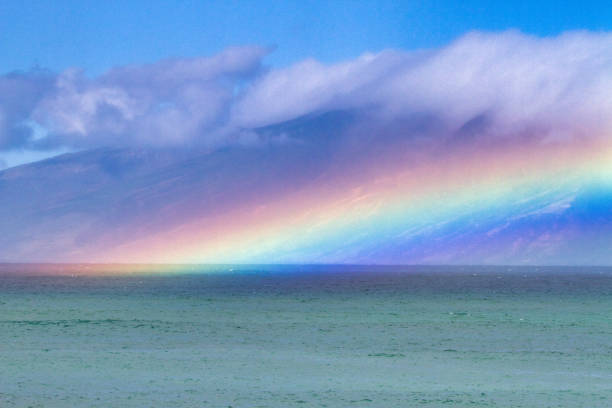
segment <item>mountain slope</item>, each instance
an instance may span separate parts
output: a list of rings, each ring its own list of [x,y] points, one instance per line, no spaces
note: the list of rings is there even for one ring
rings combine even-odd
[[[315,142],[296,138],[260,146],[235,147],[214,151],[101,149],[69,154],[0,172],[0,262],[126,262],[381,263],[612,264],[612,190],[608,179],[597,172],[584,176],[575,165],[556,167],[562,160],[552,160],[554,171],[540,172],[541,160],[530,169],[531,158],[499,168],[504,151],[487,162],[480,154],[455,160],[422,161],[408,148],[402,150],[396,143],[378,151],[337,138],[323,136]]]

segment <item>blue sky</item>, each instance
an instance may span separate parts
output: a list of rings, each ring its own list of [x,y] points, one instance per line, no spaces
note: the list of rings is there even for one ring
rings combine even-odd
[[[95,75],[115,65],[148,62],[171,56],[179,57],[207,55],[218,52],[227,46],[252,44],[277,46],[277,50],[266,59],[267,64],[283,66],[310,56],[327,63],[352,58],[364,52],[392,48],[408,49],[437,47],[470,30],[501,30],[512,28],[538,35],[552,35],[571,29],[605,30],[612,28],[612,8],[604,2],[514,1],[452,0],[422,1],[184,1],[95,1],[85,0],[21,1],[3,0],[0,5],[0,73],[28,69],[35,65],[56,70],[74,66],[83,68],[90,74]]]

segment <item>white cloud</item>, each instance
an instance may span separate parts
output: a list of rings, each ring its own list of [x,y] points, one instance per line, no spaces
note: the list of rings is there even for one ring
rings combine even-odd
[[[109,145],[142,146],[181,146],[197,144],[209,146],[238,142],[244,144],[244,134],[253,143],[255,129],[310,115],[341,110],[358,112],[357,117],[367,118],[374,133],[377,125],[426,116],[449,135],[469,128],[487,137],[536,135],[546,141],[605,134],[612,125],[612,33],[570,32],[556,37],[540,38],[511,31],[501,33],[471,33],[440,49],[414,52],[384,51],[329,66],[310,59],[282,69],[262,69],[261,62],[268,50],[257,47],[233,48],[209,58],[171,59],[150,64],[119,67],[93,79],[74,69],[55,75],[48,73],[9,74],[0,77],[0,150],[15,148],[51,149],[59,147],[76,148]],[[49,132],[46,138],[37,138],[23,125],[36,122]]]
[[[471,33],[438,50],[416,53],[386,51],[375,55],[366,55],[356,60],[327,67],[311,60],[282,70],[277,70],[258,80],[234,109],[234,120],[241,124],[261,126],[307,113],[337,109],[359,109],[371,112],[386,120],[424,113],[434,115],[455,130],[482,114],[487,116],[492,133],[506,135],[530,129],[546,135],[567,137],[568,130],[580,135],[611,126],[612,119],[612,35],[586,32],[571,32],[552,38],[538,38],[511,31],[502,33]]]
[[[49,130],[49,134],[58,136],[61,140],[77,146],[95,144],[128,145],[136,144],[159,146],[180,144],[199,139],[203,143],[212,142],[223,125],[223,116],[233,101],[235,88],[241,80],[257,72],[261,59],[267,51],[258,47],[230,49],[210,58],[164,60],[154,64],[116,68],[98,78],[90,79],[78,71],[68,70],[57,77],[53,93],[41,100],[32,113],[32,118]]]

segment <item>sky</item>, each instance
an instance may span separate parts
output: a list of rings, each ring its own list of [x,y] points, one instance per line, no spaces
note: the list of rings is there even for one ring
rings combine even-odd
[[[167,3],[39,2],[31,10],[10,2],[2,3],[0,14],[3,23],[0,62],[0,165],[8,169],[0,174],[1,218],[10,241],[0,241],[0,260],[145,262],[182,262],[465,263],[496,263],[611,264],[612,154],[612,17],[600,3],[574,3],[564,8],[553,2],[501,3],[469,2],[179,2],[171,7]],[[68,152],[81,152],[25,168],[11,167]]]
[[[310,57],[328,63],[356,57],[365,52],[375,52],[390,48],[407,50],[438,47],[471,30],[498,31],[514,28],[527,33],[546,36],[577,29],[604,30],[612,28],[612,10],[602,1],[565,2],[537,1],[494,2],[482,0],[454,1],[450,0],[416,1],[231,1],[135,1],[47,0],[28,2],[5,0],[0,5],[0,73],[29,69],[34,66],[60,71],[70,67],[80,67],[93,76],[118,65],[151,62],[164,58],[212,55],[230,46],[245,45],[275,46],[277,50],[266,59],[270,65],[283,66]]]
[[[571,2],[537,1],[493,2],[480,0],[454,1],[380,1],[372,2],[350,1],[174,1],[84,1],[68,0],[24,2],[8,0],[0,3],[0,74],[38,69],[58,73],[70,69],[82,70],[85,76],[94,77],[103,74],[114,67],[134,64],[153,63],[162,59],[210,56],[232,46],[256,45],[270,49],[262,63],[267,66],[281,68],[309,58],[325,63],[332,63],[355,58],[367,52],[379,52],[386,49],[406,50],[429,49],[443,46],[469,31],[500,31],[512,29],[539,36],[552,36],[568,30],[606,30],[612,28],[612,10],[602,2]],[[43,150],[12,146],[0,150],[0,165],[6,167],[70,151],[69,146]]]

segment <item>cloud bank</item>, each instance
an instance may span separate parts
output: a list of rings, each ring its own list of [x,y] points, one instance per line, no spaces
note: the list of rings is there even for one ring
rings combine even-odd
[[[489,138],[538,137],[544,142],[586,137],[603,137],[612,124],[612,33],[570,32],[555,37],[541,38],[510,31],[499,33],[472,32],[439,49],[409,52],[393,50],[363,55],[356,59],[329,65],[308,59],[283,69],[270,69],[262,62],[270,50],[259,47],[232,48],[212,57],[165,60],[150,64],[119,67],[97,77],[88,77],[82,70],[70,69],[60,73],[41,71],[11,73],[0,76],[0,151],[20,148],[41,150],[63,148],[79,149],[102,146],[161,147],[201,146],[212,147],[256,141],[258,130],[306,116],[339,111],[355,112],[360,121],[369,123],[371,131],[390,123],[424,120],[437,129],[436,136],[469,134]]]

